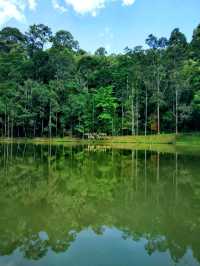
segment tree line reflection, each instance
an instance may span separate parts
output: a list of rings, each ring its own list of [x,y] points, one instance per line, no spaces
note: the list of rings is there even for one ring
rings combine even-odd
[[[157,251],[161,253],[168,250],[174,262],[178,262],[186,253],[190,247],[194,256],[200,263],[200,240],[198,236],[200,229],[200,212],[199,208],[200,198],[199,157],[175,153],[171,154],[149,151],[127,150],[117,150],[99,146],[81,146],[73,147],[15,144],[1,144],[0,149],[0,204],[1,208],[0,229],[0,256],[9,255],[19,248],[25,258],[37,260],[46,255],[49,249],[57,253],[66,251],[75,240],[80,232],[87,228],[91,228],[98,235],[104,234],[104,227],[114,227],[123,232],[124,239],[132,239],[139,242],[144,237],[147,241],[145,248],[146,252],[150,255]]]

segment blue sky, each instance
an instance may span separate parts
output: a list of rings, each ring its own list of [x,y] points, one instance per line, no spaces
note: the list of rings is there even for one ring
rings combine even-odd
[[[81,47],[86,50],[91,52],[95,51],[98,47],[102,46],[106,47],[109,52],[122,52],[126,46],[133,47],[139,45],[145,45],[145,39],[151,33],[159,37],[164,36],[169,37],[170,33],[174,28],[179,27],[181,31],[185,33],[189,41],[192,35],[193,30],[200,22],[200,0],[0,0],[0,28],[7,26],[17,26],[24,32],[30,24],[37,23],[43,23],[51,27],[54,32],[60,29],[64,29],[70,31],[79,42]]]

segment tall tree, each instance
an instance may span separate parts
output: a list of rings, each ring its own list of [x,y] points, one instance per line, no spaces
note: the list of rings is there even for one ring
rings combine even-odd
[[[35,24],[31,26],[30,27],[28,32],[26,32],[27,48],[28,46],[29,55],[32,57],[35,51],[42,50],[44,50],[43,49],[45,45],[46,44],[51,41],[52,36],[52,32],[50,28],[47,26],[43,24],[39,24],[37,25]]]

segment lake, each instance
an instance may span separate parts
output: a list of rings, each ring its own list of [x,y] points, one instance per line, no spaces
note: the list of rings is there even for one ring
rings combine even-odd
[[[193,153],[176,152],[170,153],[140,150],[118,149],[101,146],[73,146],[65,147],[61,145],[53,146],[25,144],[0,144],[0,266],[106,266],[168,266],[172,265],[185,266],[195,266],[200,265],[200,152]]]

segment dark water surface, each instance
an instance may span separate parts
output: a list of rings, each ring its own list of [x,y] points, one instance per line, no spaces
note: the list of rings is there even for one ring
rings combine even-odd
[[[0,144],[0,266],[106,266],[155,266],[184,265],[195,266],[200,265],[200,154],[191,155],[159,153],[151,151],[121,150],[90,146],[82,146],[73,147],[14,144]]]

